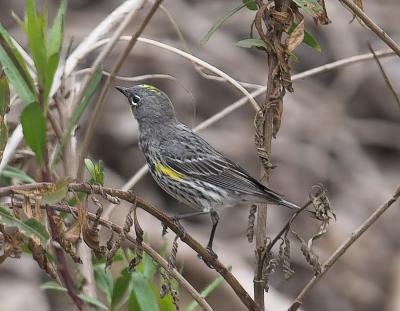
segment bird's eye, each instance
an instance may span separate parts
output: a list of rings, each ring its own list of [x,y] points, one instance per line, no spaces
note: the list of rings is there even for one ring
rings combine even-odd
[[[137,105],[139,102],[141,98],[137,95],[133,95],[130,100],[132,105],[134,106],[138,106]]]

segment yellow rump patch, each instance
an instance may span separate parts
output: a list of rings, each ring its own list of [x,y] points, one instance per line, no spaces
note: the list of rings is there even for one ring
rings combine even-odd
[[[143,84],[140,86],[150,91],[158,93],[161,93],[161,91],[155,87],[151,85],[145,84]]]
[[[160,163],[156,163],[155,166],[155,170],[160,173],[167,176],[172,179],[177,181],[181,180],[185,178],[185,175],[182,174],[177,172],[174,170]]]

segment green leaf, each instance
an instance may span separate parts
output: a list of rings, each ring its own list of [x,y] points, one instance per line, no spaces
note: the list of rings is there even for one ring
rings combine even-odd
[[[40,165],[44,164],[44,153],[46,145],[46,121],[43,115],[43,112],[40,106],[36,103],[32,103],[24,109],[21,115],[21,121],[24,137],[27,144],[31,149],[35,152],[37,160]]]
[[[200,42],[203,46],[207,42],[216,31],[221,27],[224,22],[236,13],[249,4],[254,3],[254,0],[246,0],[248,1],[244,1],[222,15],[213,25],[203,37]]]
[[[7,53],[10,58],[17,69],[20,75],[33,94],[35,92],[35,88],[33,80],[29,72],[25,61],[21,54],[20,54],[11,37],[4,27],[0,23],[0,44],[4,49]]]
[[[24,234],[28,237],[35,237],[39,238],[43,247],[46,245],[49,239],[49,235],[46,229],[43,224],[39,222],[35,219],[31,218],[24,222],[16,218],[4,207],[0,207],[0,223],[6,226],[16,227]]]
[[[145,311],[150,310],[155,311],[159,310],[159,306],[158,306],[156,298],[153,293],[150,282],[141,274],[137,272],[133,272],[131,277],[132,283],[132,287],[129,295],[128,306],[129,310]]]
[[[8,137],[8,129],[6,125],[5,118],[5,116],[9,109],[10,99],[10,95],[8,83],[6,78],[3,73],[1,73],[0,78],[0,160],[1,158],[2,160],[3,152],[7,143]]]
[[[40,285],[40,289],[45,290],[54,290],[63,292],[67,292],[67,289],[64,287],[60,285],[56,282],[52,281],[48,281]]]
[[[44,87],[46,81],[47,65],[46,42],[45,37],[45,33],[47,25],[47,19],[45,14],[37,12],[34,0],[27,0],[26,6],[24,30],[27,33],[29,49],[33,59],[36,68],[38,79],[40,86]]]
[[[242,0],[242,1],[246,6],[249,10],[257,11],[258,9],[258,7],[255,1]]]
[[[172,295],[168,293],[163,297],[161,298],[160,294],[160,290],[155,286],[152,283],[151,286],[153,293],[155,296],[157,300],[157,302],[160,308],[160,310],[165,311],[176,311],[176,308],[174,304]]]
[[[113,288],[113,281],[111,273],[109,269],[105,270],[105,264],[99,264],[94,267],[95,277],[97,286],[101,289],[106,296],[107,301],[110,305],[111,303]]]
[[[236,45],[236,46],[244,48],[261,47],[266,49],[267,48],[267,44],[261,39],[253,38],[248,38],[250,39],[245,39],[237,42]]]
[[[54,77],[56,71],[58,66],[63,40],[63,30],[64,20],[66,8],[66,2],[67,1],[63,0],[57,14],[47,38],[47,73],[44,93],[48,103],[48,97],[50,92]]]
[[[1,175],[6,177],[9,178],[17,179],[19,181],[23,183],[34,183],[36,182],[33,178],[28,175],[23,171],[15,167],[11,166],[6,166],[6,167],[2,173]]]
[[[44,204],[55,204],[63,200],[66,196],[68,192],[68,185],[69,181],[67,178],[56,183],[56,185],[55,189],[42,193],[42,197],[41,202]]]
[[[131,276],[127,269],[124,269],[121,273],[121,274],[116,280],[114,284],[111,301],[111,310],[115,310],[115,309],[125,294],[128,288],[130,281]]]
[[[150,256],[146,253],[143,254],[143,259],[142,261],[144,266],[143,270],[143,274],[148,280],[152,279],[155,274],[157,270],[157,266],[154,262],[151,256]]]
[[[101,67],[98,67],[95,72],[90,81],[87,87],[84,91],[83,96],[81,101],[75,108],[70,119],[69,119],[67,127],[60,142],[56,147],[51,159],[50,164],[51,169],[57,163],[60,157],[62,151],[65,145],[69,140],[71,136],[73,130],[79,122],[93,95],[102,78],[102,71]]]
[[[215,290],[223,283],[224,279],[222,276],[220,276],[215,279],[201,292],[201,296],[205,298],[212,292]],[[185,309],[185,311],[193,311],[198,305],[197,301],[193,300]],[[229,272],[231,269],[231,267],[229,267]]]
[[[7,77],[10,83],[14,86],[15,90],[23,103],[26,105],[36,101],[36,96],[34,92],[33,82],[31,77],[26,67],[26,64],[13,43],[11,38],[5,29],[0,24],[0,62]]]
[[[101,160],[97,163],[94,163],[91,159],[87,158],[85,158],[84,162],[86,167],[88,171],[91,176],[91,181],[90,179],[89,183],[94,184],[98,184],[103,185],[104,183],[104,177],[103,164]]]
[[[321,52],[321,47],[317,40],[308,32],[305,29],[304,34],[303,43],[314,49],[318,52]],[[296,27],[297,25],[298,24],[293,22],[288,31],[289,36],[290,35]]]
[[[138,265],[135,270],[140,273],[147,279],[150,281],[153,277],[157,271],[158,266],[156,264],[153,260],[151,256],[144,252],[143,257],[141,261]],[[134,252],[133,254],[131,250],[131,249],[127,249],[129,259],[133,259],[135,256]],[[147,242],[148,240],[147,234],[145,234],[144,237],[144,241]],[[160,254],[161,256],[165,256],[161,253]]]
[[[315,18],[317,18],[324,12],[323,9],[323,8],[318,1],[319,0],[293,0],[294,4],[295,3],[306,12],[306,13]]]
[[[100,301],[97,298],[81,294],[79,295],[78,295],[81,299],[87,303],[106,311],[110,310],[109,308]]]

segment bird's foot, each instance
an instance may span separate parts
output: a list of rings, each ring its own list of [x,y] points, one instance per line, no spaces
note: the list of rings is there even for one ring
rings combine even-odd
[[[171,217],[171,220],[173,224],[177,227],[178,227],[179,232],[178,234],[181,239],[186,237],[186,232],[184,228],[180,222],[178,217]],[[162,222],[162,236],[164,236],[167,232],[168,226],[166,222]]]
[[[207,246],[207,248],[206,248],[209,253],[211,257],[211,262],[210,260],[206,260],[199,254],[198,253],[198,258],[203,260],[206,265],[211,269],[215,269],[214,264],[213,266],[213,261],[217,260],[218,256],[213,250],[211,247]]]
[[[208,251],[210,255],[213,259],[217,259],[218,257],[218,256],[213,250],[211,246],[207,246],[207,248],[206,248]]]
[[[178,234],[181,239],[186,237],[186,232],[184,228],[180,222],[178,217],[172,217],[171,219],[173,223],[177,226],[179,231],[180,231],[179,234]]]

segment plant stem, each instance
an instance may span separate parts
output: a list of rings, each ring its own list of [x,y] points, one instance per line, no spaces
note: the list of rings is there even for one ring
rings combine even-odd
[[[65,254],[62,248],[58,245],[57,245],[59,238],[56,224],[54,220],[54,210],[46,207],[46,212],[48,220],[50,230],[51,238],[53,242],[52,246],[57,260],[57,270],[60,277],[66,289],[68,294],[71,298],[79,310],[83,310],[84,306],[84,303],[78,295],[76,291],[75,285],[71,276],[69,272]],[[42,178],[44,182],[50,182],[51,179],[47,165],[42,170]],[[44,157],[48,158],[47,152]],[[48,161],[45,162],[48,163]]]

